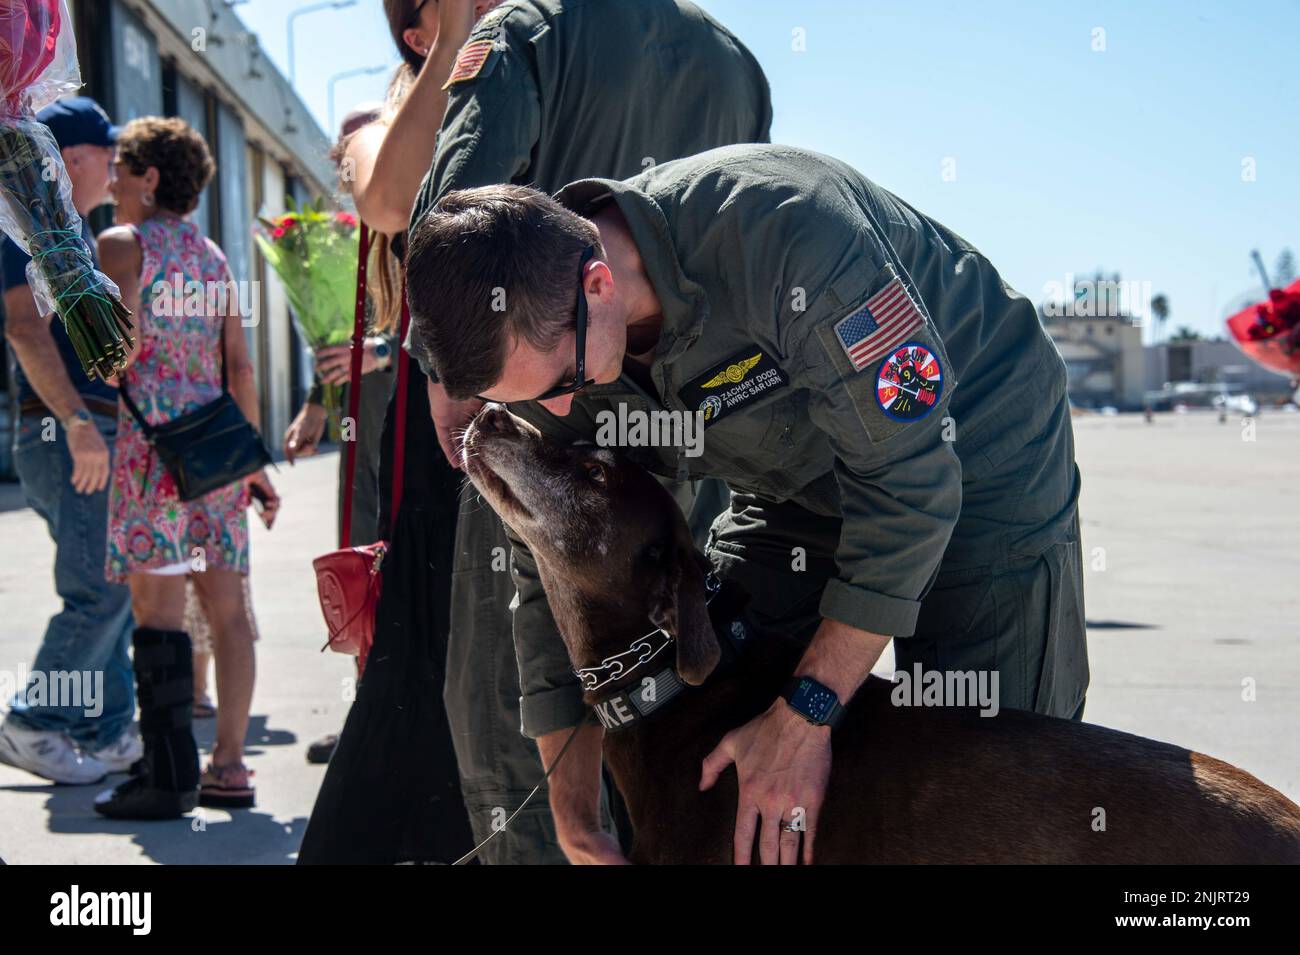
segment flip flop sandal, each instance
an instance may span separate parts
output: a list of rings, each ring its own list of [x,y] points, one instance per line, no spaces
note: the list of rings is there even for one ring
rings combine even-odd
[[[217,767],[209,764],[200,778],[199,805],[212,808],[252,808],[255,804],[255,788],[251,785],[250,780],[254,773],[242,764],[228,767]]]

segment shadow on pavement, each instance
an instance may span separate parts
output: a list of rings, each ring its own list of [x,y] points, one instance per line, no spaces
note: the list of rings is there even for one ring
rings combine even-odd
[[[284,824],[255,809],[231,811],[199,808],[184,819],[150,822],[108,820],[96,815],[92,806],[95,795],[126,776],[114,775],[101,786],[45,787],[49,794],[46,804],[50,833],[71,835],[128,834],[146,857],[159,864],[292,864],[306,827],[307,819],[300,816]]]
[[[0,787],[7,792],[45,794],[49,832],[68,835],[127,834],[149,859],[160,864],[293,864],[308,821],[303,815],[284,823],[257,809],[233,811],[199,808],[183,819],[151,822],[108,820],[95,813],[93,803],[95,796],[128,778],[125,773],[109,775],[102,783],[83,786],[65,786],[35,783]],[[253,715],[245,741],[247,755],[259,755],[258,746],[282,746],[297,743],[296,733],[268,727],[266,715]],[[216,719],[195,720],[193,726],[201,760],[210,755],[216,732]]]
[[[257,746],[275,746],[294,745],[298,740],[296,734],[287,730],[268,728],[266,716],[254,714],[250,719],[249,727],[245,737],[245,754],[253,756],[260,755],[261,751]],[[210,755],[215,741],[217,721],[215,717],[193,720],[192,729],[201,755]]]

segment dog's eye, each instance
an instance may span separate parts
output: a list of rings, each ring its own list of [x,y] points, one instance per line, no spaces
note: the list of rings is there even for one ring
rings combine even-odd
[[[643,559],[652,564],[658,565],[669,551],[671,546],[671,539],[655,539],[646,545],[642,551],[642,555]]]
[[[594,461],[590,461],[585,464],[586,476],[595,483],[600,484],[605,484],[607,479],[607,473],[604,465],[599,462]]]

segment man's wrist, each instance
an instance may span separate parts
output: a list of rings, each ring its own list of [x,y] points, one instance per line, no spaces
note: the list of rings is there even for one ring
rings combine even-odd
[[[84,405],[73,410],[68,414],[59,420],[65,431],[71,431],[79,427],[88,426],[93,424],[93,418]]]
[[[865,680],[890,640],[890,636],[867,632],[832,619],[824,618],[794,672],[795,676],[810,676],[836,693],[841,705],[845,705]]]
[[[796,716],[810,726],[834,730],[839,726],[845,712],[844,706],[837,693],[813,677],[796,674],[787,681],[780,694],[786,705],[788,712]]]

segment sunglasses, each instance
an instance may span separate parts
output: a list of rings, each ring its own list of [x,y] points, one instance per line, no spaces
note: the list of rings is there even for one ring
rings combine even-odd
[[[594,379],[585,378],[585,356],[588,309],[583,280],[586,263],[594,257],[595,251],[594,246],[589,245],[584,250],[580,259],[578,293],[575,320],[575,343],[576,353],[574,378],[571,382],[558,384],[532,400],[544,401],[570,394],[575,394],[595,383]],[[494,400],[478,396],[482,401],[489,402]]]
[[[408,23],[408,28],[414,27],[418,25],[422,9],[428,4],[429,0],[421,0],[421,2],[417,3]]]

